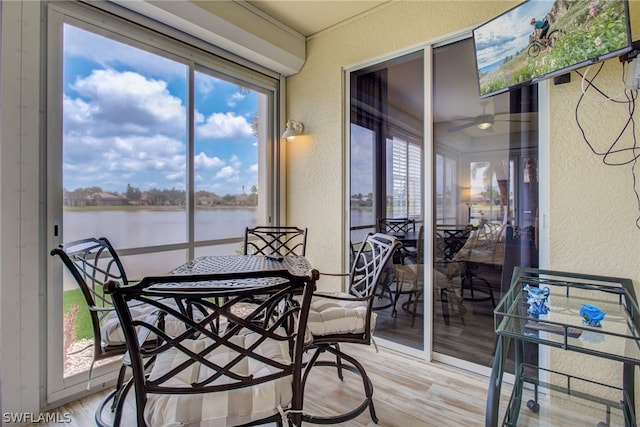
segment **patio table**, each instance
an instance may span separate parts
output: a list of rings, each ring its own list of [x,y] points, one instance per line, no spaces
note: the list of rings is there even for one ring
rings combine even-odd
[[[171,274],[184,275],[215,273],[232,273],[258,271],[269,271],[286,270],[293,275],[298,276],[308,276],[312,266],[304,256],[286,256],[279,258],[262,255],[214,255],[212,256],[204,256],[196,258],[174,269]]]
[[[172,270],[170,274],[174,276],[192,276],[212,274],[223,274],[246,273],[246,277],[241,279],[208,281],[181,280],[176,282],[166,281],[153,285],[153,289],[165,288],[178,289],[186,291],[212,287],[222,287],[261,288],[271,284],[275,284],[284,280],[276,277],[260,277],[266,272],[272,272],[283,271],[302,279],[310,277],[314,273],[308,260],[302,256],[286,256],[278,258],[264,255],[214,255],[198,257]]]

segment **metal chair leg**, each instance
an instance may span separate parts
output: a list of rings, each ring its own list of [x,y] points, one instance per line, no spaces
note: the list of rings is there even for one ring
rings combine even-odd
[[[333,345],[321,345],[324,351],[331,353],[336,356],[336,360],[346,360],[349,364],[342,364],[342,368],[354,373],[360,376],[363,383],[365,398],[361,404],[354,409],[342,414],[327,416],[319,416],[308,414],[303,414],[302,419],[303,421],[315,424],[340,424],[357,417],[368,408],[371,417],[374,423],[378,424],[378,418],[375,409],[373,399],[373,385],[363,365],[354,358],[347,354],[340,351],[338,346]],[[337,362],[331,361],[324,361],[317,360],[317,357],[312,357],[305,369],[305,374],[303,380],[303,391],[307,376],[313,366],[324,366],[337,367]]]

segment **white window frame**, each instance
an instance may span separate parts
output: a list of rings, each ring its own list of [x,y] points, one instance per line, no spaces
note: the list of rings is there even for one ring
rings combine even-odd
[[[140,19],[153,28],[146,28],[82,3],[72,2],[47,3],[47,42],[45,46],[47,54],[47,198],[47,244],[50,249],[61,243],[62,199],[62,55],[63,45],[62,28],[65,23],[172,58],[189,65],[191,79],[195,70],[217,74],[267,95],[267,101],[260,104],[261,114],[266,112],[266,144],[259,145],[259,186],[261,190],[259,204],[264,207],[259,218],[269,224],[283,224],[284,179],[283,164],[285,146],[277,133],[281,123],[283,78],[276,73],[265,70],[259,66],[248,68],[245,60],[241,65],[230,59],[219,56],[220,49],[148,19]],[[47,352],[46,368],[46,403],[49,407],[55,402],[63,402],[70,397],[86,392],[87,374],[62,378],[62,341],[51,337],[62,337],[62,286],[52,286],[62,280],[63,269],[59,260],[49,256],[47,272],[47,326],[41,331]],[[195,241],[194,232],[193,213],[189,213],[187,243],[150,248],[136,248],[119,251],[122,256],[157,252],[159,250],[185,250],[189,258],[193,257],[197,247],[231,243],[242,238],[204,241]],[[93,391],[113,382],[117,365],[94,368],[90,384]],[[187,211],[193,211],[193,171],[189,170],[187,186]],[[187,144],[187,168],[192,169],[193,137],[189,137]],[[193,102],[189,103],[188,116],[193,118]],[[122,9],[123,16],[133,13]],[[167,34],[178,38],[173,40]]]

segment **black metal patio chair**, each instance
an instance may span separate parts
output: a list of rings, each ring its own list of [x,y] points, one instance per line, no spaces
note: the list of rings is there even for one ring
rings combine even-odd
[[[372,309],[382,274],[400,244],[396,238],[392,236],[377,233],[368,235],[360,246],[352,262],[347,292],[315,292],[309,312],[308,328],[312,336],[312,342],[306,347],[311,354],[303,378],[303,388],[312,369],[316,366],[335,366],[338,370],[338,378],[343,379],[343,368],[362,377],[365,398],[358,407],[345,413],[325,417],[304,413],[303,420],[317,424],[331,424],[342,423],[356,417],[368,408],[374,423],[378,420],[375,411],[372,397],[373,393],[373,385],[364,367],[358,360],[341,350],[340,343],[351,343],[368,345],[372,344],[372,334],[375,328],[376,314]],[[335,355],[335,360],[318,360],[323,351]]]
[[[414,219],[406,218],[383,218],[378,220],[378,232],[395,236],[400,238],[404,236],[405,233],[415,233],[416,223]],[[406,258],[410,258],[414,259],[417,255],[417,246],[409,245],[404,244],[403,246],[399,248],[394,258],[394,263],[404,264]]]
[[[116,282],[107,283],[106,293],[112,298],[125,335],[133,377],[123,388],[123,403],[132,388],[135,394],[136,423],[139,427],[167,425],[258,425],[273,421],[278,425],[300,425],[302,402],[301,376],[307,315],[317,274],[310,272],[309,277],[296,277],[282,269],[263,272],[209,274],[183,276],[146,277],[134,286],[124,287]],[[160,325],[168,315],[185,325],[182,333],[167,333]],[[135,317],[131,310],[132,304],[152,305],[155,310],[146,317]],[[155,346],[141,346],[145,336],[152,333],[157,337]],[[121,420],[125,404],[118,404],[114,426]],[[189,315],[195,309],[208,315],[196,319]],[[260,304],[245,304],[260,294]]]
[[[286,256],[291,255],[304,256],[306,252],[307,228],[301,228],[293,226],[258,226],[251,228],[247,227],[245,230],[244,241],[244,254],[259,254],[273,256]]]
[[[94,365],[97,361],[123,355],[127,350],[123,334],[110,297],[104,294],[104,287],[108,281],[114,281],[120,283],[124,286],[128,286],[129,282],[121,261],[116,251],[106,237],[99,238],[88,238],[62,244],[50,251],[52,256],[59,256],[80,289],[89,311],[93,333],[93,358],[89,371],[89,386]],[[127,367],[123,363],[118,376],[116,390],[120,390]]]

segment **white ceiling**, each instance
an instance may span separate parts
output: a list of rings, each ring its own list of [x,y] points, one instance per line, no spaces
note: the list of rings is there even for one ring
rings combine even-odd
[[[307,37],[366,12],[388,2],[389,0],[376,1],[372,0],[326,0],[322,1],[316,0],[247,0],[248,3],[264,12],[275,19],[301,34]]]

